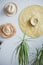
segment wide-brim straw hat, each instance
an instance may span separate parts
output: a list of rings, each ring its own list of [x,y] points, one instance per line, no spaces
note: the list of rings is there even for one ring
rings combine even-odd
[[[22,31],[29,36],[34,37],[38,37],[42,35],[43,35],[43,7],[39,5],[32,5],[30,6],[29,6],[22,11],[19,17],[19,25]]]

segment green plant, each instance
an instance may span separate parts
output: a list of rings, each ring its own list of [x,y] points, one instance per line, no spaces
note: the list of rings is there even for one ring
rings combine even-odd
[[[43,65],[43,45],[42,47],[39,51],[39,49],[36,49],[36,55],[35,59],[34,59],[32,64],[30,65]]]
[[[31,40],[35,38],[27,38],[26,40],[25,35],[24,33],[23,40],[22,38],[20,42],[17,43],[21,43],[17,46],[16,51],[17,56],[18,54],[18,61],[19,65],[27,65],[27,64],[29,60],[28,57],[29,59],[29,53],[28,55],[29,50],[28,52],[29,46],[27,42],[28,41],[33,41]],[[43,44],[41,49],[36,49],[36,55],[35,58],[31,61],[33,61],[31,65],[43,65]],[[12,60],[13,60],[13,56],[15,51],[14,49],[12,56]]]
[[[18,61],[19,65],[27,65],[29,56],[28,53],[29,46],[27,42],[27,39],[25,39],[25,35],[24,33],[23,39],[22,39],[20,44],[17,46],[16,51],[17,56],[18,54]],[[14,55],[15,49],[13,53]],[[13,59],[13,55],[12,56]]]
[[[28,44],[25,39],[25,35],[24,34],[22,42],[20,44],[17,48],[17,51],[16,51],[18,55],[18,59],[19,65],[26,65],[28,62],[28,48],[29,48]]]

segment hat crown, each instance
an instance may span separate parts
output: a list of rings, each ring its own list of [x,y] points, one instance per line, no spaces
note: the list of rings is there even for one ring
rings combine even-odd
[[[37,22],[38,24],[38,19],[36,17],[32,17],[30,20],[30,22],[32,26],[36,26]]]

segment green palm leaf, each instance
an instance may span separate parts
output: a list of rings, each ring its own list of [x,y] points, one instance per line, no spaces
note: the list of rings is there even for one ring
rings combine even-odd
[[[39,52],[39,49],[36,49],[36,56],[32,64],[30,65],[43,65],[43,45],[42,47]]]
[[[18,55],[18,59],[19,65],[26,65],[28,62],[28,49],[29,47],[27,41],[25,40],[25,36],[24,34],[22,42],[20,44],[17,48],[17,51],[16,51]]]

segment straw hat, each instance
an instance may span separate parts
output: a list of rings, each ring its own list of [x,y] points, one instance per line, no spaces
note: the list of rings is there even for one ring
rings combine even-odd
[[[6,23],[8,24],[5,24],[1,26],[1,33],[2,37],[7,38],[9,38],[15,35],[16,31],[15,27],[10,23]]]
[[[28,35],[29,36],[34,37],[38,37],[42,35],[43,35],[43,7],[39,5],[31,5],[33,6],[29,6],[22,11],[19,17],[19,25],[22,31]]]
[[[18,9],[16,4],[12,2],[10,2],[6,4],[4,8],[5,13],[9,16],[15,15],[17,13],[17,9]]]

